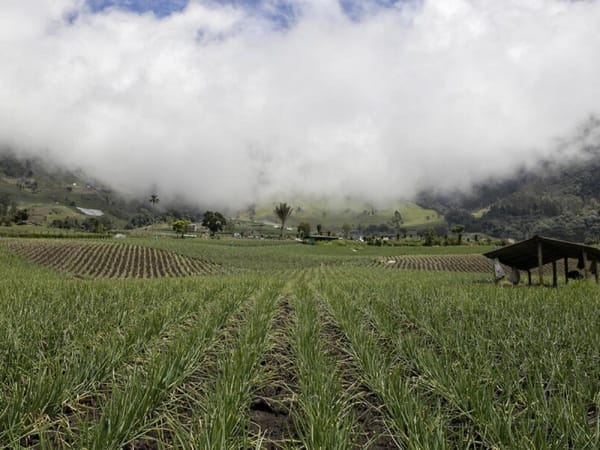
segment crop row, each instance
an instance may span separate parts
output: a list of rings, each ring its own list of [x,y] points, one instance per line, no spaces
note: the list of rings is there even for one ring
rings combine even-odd
[[[543,289],[500,290],[492,286],[475,286],[444,278],[437,283],[426,277],[383,277],[365,271],[358,277],[347,277],[340,282],[342,272],[329,269],[319,287],[340,326],[351,344],[349,350],[360,367],[366,384],[382,403],[386,422],[399,446],[409,448],[598,448],[600,441],[600,420],[598,413],[600,402],[600,353],[595,343],[600,336],[598,327],[600,295],[590,284],[578,284],[551,291]],[[325,281],[335,276],[337,284]]]
[[[75,276],[99,278],[136,278],[177,277],[220,272],[220,266],[201,260],[184,256],[171,252],[138,245],[104,243],[96,242],[92,243],[75,241],[63,242],[32,240],[6,240],[5,245],[15,253],[35,263],[43,265],[59,271],[70,273]]]
[[[469,272],[476,273],[488,273],[492,272],[492,262],[488,259],[481,255],[403,255],[380,258],[376,261],[376,265],[393,268],[414,270],[431,271]]]
[[[592,284],[573,283],[558,289],[504,289],[473,283],[470,275],[413,273],[328,265],[272,274],[156,280],[93,281],[65,278],[33,268],[26,278],[15,276],[25,262],[0,248],[0,265],[8,275],[0,285],[0,447],[120,449],[124,448],[332,448],[600,448],[600,351],[596,343],[600,338],[600,294]]]
[[[385,257],[376,259],[372,265],[389,268],[424,271],[438,271],[471,273],[493,273],[493,265],[492,261],[482,255],[472,254],[466,255],[405,255]],[[551,277],[553,269],[551,264],[547,264],[543,266],[543,274]],[[557,270],[558,274],[564,273],[564,264],[562,260],[557,262]],[[576,269],[578,261],[571,258],[568,262],[570,268]],[[502,265],[504,271],[506,275],[510,274],[512,268]],[[530,271],[535,279],[537,275],[538,271],[536,267]]]

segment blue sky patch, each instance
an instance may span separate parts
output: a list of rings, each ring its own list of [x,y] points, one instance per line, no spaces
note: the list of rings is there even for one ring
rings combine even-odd
[[[356,21],[361,20],[369,10],[373,7],[388,8],[393,7],[402,0],[339,0],[341,7],[349,18]]]
[[[118,8],[139,13],[153,12],[157,17],[163,17],[182,10],[187,6],[189,0],[87,0],[87,3],[93,11],[102,11],[109,8]]]
[[[86,0],[89,7],[96,12],[105,10],[109,8],[117,8],[139,13],[153,12],[157,17],[165,17],[173,13],[183,10],[190,0]],[[281,0],[274,2],[268,2],[264,0],[220,0],[213,3],[241,6],[252,10],[268,19],[278,28],[288,28],[292,26],[298,14],[298,8],[294,6],[295,0]],[[391,7],[404,0],[339,0],[340,5],[349,18],[357,21],[363,18],[370,6]]]

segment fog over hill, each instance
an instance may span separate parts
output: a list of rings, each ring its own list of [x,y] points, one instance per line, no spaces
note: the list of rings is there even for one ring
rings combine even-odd
[[[181,10],[156,14],[119,6],[97,9],[84,0],[3,0],[0,4],[0,143],[25,157],[40,156],[65,167],[79,168],[123,192],[136,197],[157,189],[163,198],[182,196],[197,204],[236,207],[294,192],[335,196],[350,195],[381,202],[414,196],[423,190],[468,192],[475,184],[512,175],[519,169],[585,158],[583,149],[594,143],[599,133],[589,135],[590,144],[581,140],[582,129],[600,109],[600,2],[555,0],[452,0],[340,2],[332,0],[268,0],[248,2],[180,1]]]

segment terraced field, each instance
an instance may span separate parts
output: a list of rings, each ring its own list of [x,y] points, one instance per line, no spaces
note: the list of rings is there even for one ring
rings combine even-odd
[[[56,276],[0,247],[0,386],[0,448],[119,449],[433,449],[558,448],[591,449],[600,448],[600,291],[594,283],[577,282],[555,289],[528,288],[504,289],[480,282],[480,274],[416,272],[334,264],[308,256],[291,269],[278,269],[282,257],[271,263],[272,270],[253,270],[251,259],[245,272],[165,279],[81,279]],[[243,250],[231,248],[237,259]]]
[[[178,277],[203,274],[217,273],[222,270],[219,265],[198,259],[180,255],[176,253],[138,245],[70,240],[66,241],[33,239],[7,239],[0,242],[16,254],[25,258],[32,262],[80,277],[107,278],[137,278]]]

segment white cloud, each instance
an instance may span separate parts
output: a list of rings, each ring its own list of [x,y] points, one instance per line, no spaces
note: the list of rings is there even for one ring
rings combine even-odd
[[[278,31],[267,20],[244,9],[194,1],[183,11],[164,18],[115,10],[94,14],[79,0],[4,0],[0,5],[0,141],[24,153],[42,153],[67,164],[80,167],[127,192],[142,193],[156,183],[163,197],[181,192],[202,204],[243,204],[261,196],[298,190],[310,193],[352,194],[389,199],[412,196],[420,187],[463,188],[490,175],[503,176],[520,164],[531,164],[554,151],[556,139],[569,135],[582,120],[600,109],[600,3],[551,0],[428,0],[421,6],[372,9],[359,21],[349,20],[335,1],[304,0],[296,4],[299,15],[292,29]],[[76,11],[79,17],[71,25],[66,17]]]

